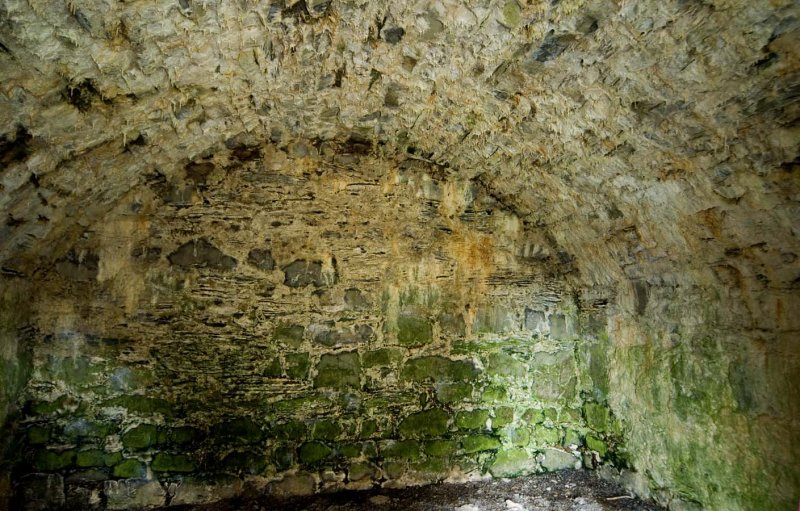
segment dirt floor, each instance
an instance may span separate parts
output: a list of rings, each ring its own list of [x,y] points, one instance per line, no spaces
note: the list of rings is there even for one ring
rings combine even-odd
[[[491,480],[458,484],[442,484],[397,490],[381,489],[332,493],[281,501],[266,497],[248,501],[229,501],[206,506],[173,508],[183,511],[271,511],[275,510],[300,511],[490,511],[598,511],[616,510],[637,511],[655,511],[663,509],[630,496],[623,488],[599,478],[596,473],[585,471],[564,471],[550,474],[506,480]]]

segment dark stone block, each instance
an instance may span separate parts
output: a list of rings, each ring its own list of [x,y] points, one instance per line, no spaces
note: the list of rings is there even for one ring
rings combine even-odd
[[[272,271],[275,267],[275,262],[269,249],[260,249],[256,248],[251,250],[248,254],[248,263],[264,271]]]
[[[236,259],[225,254],[203,237],[199,239],[190,241],[182,245],[174,252],[168,256],[170,263],[183,268],[202,267],[224,270],[230,270],[236,267],[237,263]]]

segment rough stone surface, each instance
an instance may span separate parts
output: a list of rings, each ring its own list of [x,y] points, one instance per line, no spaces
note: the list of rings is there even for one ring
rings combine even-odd
[[[442,458],[423,449],[420,460],[386,463],[365,452],[358,471],[372,463],[398,485],[441,480],[452,471],[498,475],[540,470],[535,454],[577,438],[579,451],[600,468],[626,469],[624,483],[665,505],[724,510],[792,508],[800,482],[798,311],[798,69],[799,4],[788,0],[686,2],[592,0],[402,3],[337,1],[218,3],[168,1],[103,3],[7,0],[0,5],[0,340],[0,472],[0,488],[20,487],[32,473],[63,480],[65,499],[96,499],[116,508],[167,502],[169,479],[178,474],[216,481],[240,475],[255,486],[292,475],[311,491],[344,489],[348,471],[337,444],[385,440],[454,440],[458,412],[487,409],[490,421],[482,432],[503,448]],[[303,466],[298,454],[321,419],[340,425],[323,466]],[[428,427],[406,420],[428,409],[448,414]],[[155,438],[123,437],[144,424],[157,427]],[[135,465],[144,480],[111,480]]]

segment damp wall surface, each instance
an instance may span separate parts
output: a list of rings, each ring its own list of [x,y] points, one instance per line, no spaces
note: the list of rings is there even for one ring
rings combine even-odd
[[[24,508],[114,509],[210,501],[258,490],[287,495],[382,485],[399,486],[490,475],[501,477],[607,463],[628,466],[620,425],[607,406],[605,297],[569,293],[559,272],[568,269],[550,244],[472,182],[437,180],[433,166],[413,161],[398,165],[350,156],[348,172],[330,172],[318,161],[262,146],[243,148],[188,164],[179,182],[154,174],[103,222],[91,227],[38,284],[32,378],[27,387],[15,469],[17,502]]]
[[[12,492],[11,469],[14,459],[15,446],[13,433],[19,419],[19,408],[27,381],[30,376],[32,361],[29,345],[26,341],[31,337],[29,302],[25,299],[29,296],[30,287],[20,279],[3,275],[0,279],[0,508],[8,507]]]

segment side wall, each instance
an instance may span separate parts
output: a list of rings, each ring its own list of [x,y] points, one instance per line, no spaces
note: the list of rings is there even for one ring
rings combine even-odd
[[[19,416],[19,402],[31,371],[31,358],[30,347],[26,340],[32,337],[30,326],[30,287],[23,279],[9,276],[0,276],[0,510],[10,509],[11,485],[11,469],[16,452],[14,440],[16,427]]]

